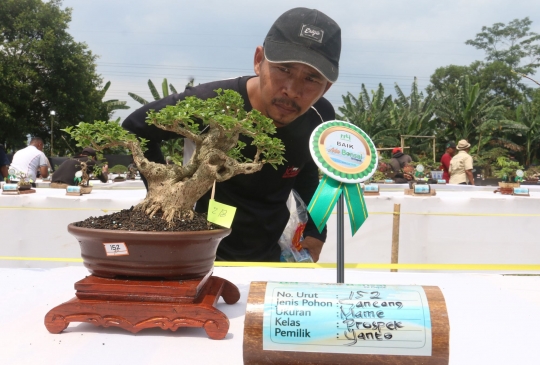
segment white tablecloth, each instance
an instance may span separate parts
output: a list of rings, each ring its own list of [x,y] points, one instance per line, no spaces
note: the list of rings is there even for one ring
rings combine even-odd
[[[540,264],[540,246],[537,242],[540,235],[540,193],[532,191],[530,197],[511,196],[479,191],[459,192],[437,190],[437,195],[433,197],[408,196],[401,192],[381,192],[380,196],[367,196],[365,200],[369,213],[369,217],[353,238],[351,234],[348,215],[345,216],[345,261],[351,263],[389,263],[391,259],[392,228],[394,204],[401,204],[399,263],[424,263],[532,264]],[[321,258],[321,262],[336,262],[336,217],[334,213],[328,225],[328,237]]]
[[[103,365],[122,364],[145,365],[177,363],[182,364],[242,364],[243,354],[242,349],[245,311],[250,281],[289,281],[335,283],[335,272],[329,269],[216,268],[214,274],[235,283],[241,291],[239,303],[227,306],[221,299],[217,306],[230,320],[229,332],[224,340],[209,340],[202,328],[180,328],[175,332],[152,328],[133,334],[118,328],[96,327],[87,323],[73,323],[61,334],[49,334],[43,323],[45,314],[54,307],[74,297],[73,284],[89,273],[82,267],[51,269],[0,269],[0,329],[0,342],[2,346],[0,353],[0,365]],[[439,286],[445,298],[450,324],[450,365],[504,365],[508,364],[537,365],[538,328],[540,321],[540,277],[526,277],[468,274],[370,273],[352,270],[346,270],[345,283],[368,284],[422,285]]]
[[[348,215],[345,216],[345,258],[347,263],[390,263],[393,211],[394,203],[401,203],[400,263],[495,264],[540,264],[540,246],[537,241],[540,234],[540,193],[532,192],[530,197],[515,197],[479,191],[438,191],[435,197],[421,197],[405,196],[402,191],[388,192],[382,191],[380,196],[369,196],[365,198],[370,217],[353,238],[350,233]],[[80,258],[78,242],[65,229],[69,223],[131,207],[144,198],[145,189],[125,190],[94,190],[91,194],[78,197],[66,196],[63,189],[38,189],[36,194],[16,196],[0,196],[0,221],[2,225],[3,243],[0,247],[0,256],[17,257],[38,257]],[[328,222],[328,239],[323,249],[320,262],[336,262],[336,214],[334,213]],[[0,260],[0,267],[35,267],[39,263],[31,261],[12,261]],[[49,267],[65,266],[71,263],[48,262]]]
[[[142,200],[146,195],[146,190],[94,190],[89,194],[78,196],[67,196],[65,190],[60,189],[36,188],[36,193],[20,195],[0,195],[0,218],[3,238],[0,247],[0,256],[6,256],[80,258],[80,252],[77,240],[67,232],[67,224],[82,220],[92,216],[98,216],[129,208]],[[36,262],[28,261],[21,262],[0,260],[0,267],[37,267],[41,267]],[[50,262],[42,264],[52,267],[60,265],[67,265],[67,263]]]
[[[109,180],[108,182],[104,183],[99,180],[92,180],[91,183],[93,185],[93,189],[106,190],[111,190],[120,189],[124,190],[135,189],[145,189],[143,181],[139,179],[133,180],[128,180],[117,182],[113,182],[113,180]],[[45,181],[38,179],[36,183],[37,188],[49,188],[51,183],[50,181]]]

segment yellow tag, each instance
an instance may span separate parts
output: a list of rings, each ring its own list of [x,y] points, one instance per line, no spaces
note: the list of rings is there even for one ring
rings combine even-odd
[[[207,220],[211,222],[230,229],[236,211],[236,207],[231,206],[223,204],[218,202],[210,198],[208,211]]]

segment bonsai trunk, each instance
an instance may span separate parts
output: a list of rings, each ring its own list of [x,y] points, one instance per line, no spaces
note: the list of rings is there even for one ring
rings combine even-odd
[[[146,198],[134,208],[144,211],[147,215],[152,216],[161,210],[163,214],[163,219],[170,222],[177,216],[183,218],[192,219],[194,205],[212,186],[214,181],[219,182],[227,180],[236,175],[258,172],[264,164],[256,158],[254,162],[248,162],[240,163],[225,153],[235,145],[238,137],[225,140],[224,142],[218,141],[220,130],[211,130],[204,139],[196,140],[196,152],[187,166],[165,165],[152,162],[146,159],[138,144],[132,143],[130,147],[133,153],[134,160],[142,174],[146,177],[148,184],[148,190]]]

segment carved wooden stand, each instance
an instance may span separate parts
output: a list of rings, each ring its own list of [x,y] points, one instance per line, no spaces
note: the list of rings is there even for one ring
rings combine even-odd
[[[174,331],[180,327],[203,327],[210,339],[223,339],[229,330],[229,321],[225,314],[214,307],[221,295],[227,304],[234,304],[241,298],[238,288],[227,280],[213,276],[211,271],[205,277],[191,280],[158,280],[108,279],[91,275],[75,283],[76,297],[50,310],[45,317],[45,325],[49,332],[57,334],[61,332],[72,322],[86,322],[105,327],[116,326],[134,333],[146,328],[158,327]]]

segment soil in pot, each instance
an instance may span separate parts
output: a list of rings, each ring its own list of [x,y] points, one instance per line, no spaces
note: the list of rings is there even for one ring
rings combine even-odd
[[[177,231],[193,231],[210,230],[223,228],[211,223],[206,220],[206,214],[195,213],[193,220],[187,219],[175,218],[171,225],[162,219],[159,212],[152,218],[140,211],[134,210],[132,206],[130,209],[123,210],[119,212],[97,217],[90,217],[82,221],[74,223],[75,227],[101,229],[136,231],[147,231],[151,232],[160,231],[166,232]]]

